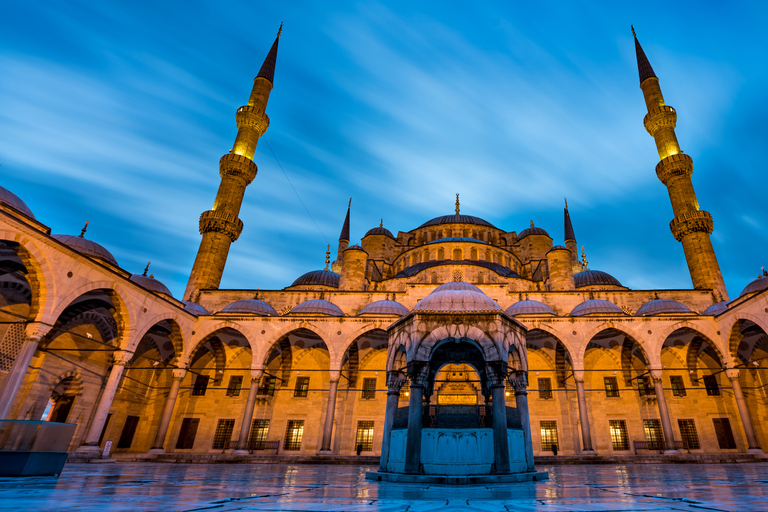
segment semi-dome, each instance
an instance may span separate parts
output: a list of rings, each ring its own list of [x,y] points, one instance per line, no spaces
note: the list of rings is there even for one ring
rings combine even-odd
[[[768,277],[760,276],[745,287],[740,294],[740,297],[750,293],[759,292],[768,288]]]
[[[582,316],[594,314],[625,314],[623,310],[618,306],[606,300],[598,299],[591,299],[580,304],[571,311],[570,316]]]
[[[551,238],[545,230],[541,228],[533,226],[525,229],[518,234],[518,239],[522,239],[530,235],[543,235]]]
[[[301,285],[310,286],[326,286],[336,288],[340,287],[339,286],[340,275],[334,272],[327,270],[317,270],[313,271],[310,271],[296,279],[291,286],[297,286]]]
[[[113,255],[101,245],[97,243],[79,236],[65,235],[53,235],[53,238],[61,242],[78,252],[89,257],[97,259],[115,266],[119,266]]]
[[[222,311],[226,313],[240,313],[253,314],[261,316],[278,316],[278,314],[272,306],[265,302],[257,299],[240,299],[226,306]]]
[[[210,312],[205,308],[199,304],[195,302],[189,301],[181,301],[185,304],[184,309],[190,313],[196,316],[201,316],[210,315]]]
[[[488,297],[476,286],[466,282],[449,282],[438,287],[416,305],[413,310],[425,313],[430,312],[498,312],[502,311],[499,305],[492,299]]]
[[[447,237],[428,242],[428,244],[432,244],[450,242],[467,242],[474,243],[487,244],[487,242],[482,241],[478,239],[467,237]]]
[[[353,251],[361,251],[366,253],[367,255],[367,251],[360,246],[355,244],[348,247],[344,252],[352,250]]]
[[[532,300],[523,300],[511,305],[511,306],[506,309],[506,313],[511,316],[530,314],[544,314],[555,315],[555,312],[548,306],[540,301]]]
[[[578,288],[589,286],[622,286],[619,281],[608,273],[597,270],[591,270],[587,269],[577,273],[574,276],[575,287]]]
[[[149,276],[138,274],[131,274],[130,280],[138,284],[144,288],[158,294],[163,294],[172,297],[170,290],[162,283],[154,278],[153,276]]]
[[[301,303],[292,309],[289,314],[318,314],[334,316],[344,316],[343,311],[336,305],[326,300],[320,299],[311,299]]]
[[[24,201],[14,194],[8,190],[1,186],[0,187],[0,202],[6,205],[11,207],[25,215],[34,219],[35,217]]]
[[[360,311],[359,315],[374,314],[379,314],[396,315],[401,316],[406,314],[410,311],[405,306],[393,300],[381,300],[370,303]]]
[[[432,226],[447,224],[471,224],[484,226],[494,228],[495,230],[495,226],[483,219],[477,217],[466,215],[448,215],[434,218],[420,225],[417,229]]]
[[[715,316],[720,314],[724,312],[728,309],[728,301],[723,301],[714,304],[709,307],[701,314],[707,316]]]
[[[392,233],[387,229],[382,226],[378,226],[369,230],[365,235],[364,238],[369,236],[376,235],[384,235],[389,237],[395,239]]]
[[[685,305],[677,301],[669,299],[655,299],[646,303],[637,310],[634,316],[644,316],[668,313],[692,313],[692,311]]]

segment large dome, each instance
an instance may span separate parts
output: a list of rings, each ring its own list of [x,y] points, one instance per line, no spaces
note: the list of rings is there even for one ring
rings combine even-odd
[[[446,237],[448,238],[443,238],[435,240],[428,242],[428,244],[433,244],[449,242],[466,242],[483,244],[487,244],[487,242],[482,241],[478,239],[466,237]]]
[[[432,226],[447,224],[472,224],[495,228],[495,226],[481,218],[465,215],[445,215],[447,216],[436,217],[420,225],[417,229]]]
[[[551,238],[545,230],[541,228],[537,227],[532,227],[522,230],[518,235],[518,239],[522,239],[530,235],[542,235]]]
[[[364,238],[369,236],[376,235],[384,235],[389,237],[393,239],[395,239],[395,238],[391,232],[387,229],[382,226],[378,226],[369,230],[365,235]]]
[[[336,305],[326,300],[318,299],[312,299],[301,303],[292,309],[289,314],[318,314],[334,316],[344,316],[343,311]]]
[[[32,212],[24,202],[17,196],[8,190],[1,186],[0,187],[0,202],[17,210],[25,215],[34,219],[35,217]]]
[[[359,315],[374,314],[379,314],[396,315],[401,316],[406,314],[410,311],[406,307],[396,301],[388,300],[380,300],[369,304],[360,311]]]
[[[138,284],[144,288],[158,294],[163,294],[172,297],[170,290],[162,283],[154,278],[153,276],[149,276],[137,274],[131,274],[130,280]]]
[[[555,312],[548,306],[540,301],[532,300],[523,300],[511,305],[511,306],[506,309],[506,313],[511,316],[530,314],[542,314],[555,315]]]
[[[79,236],[65,235],[53,235],[53,238],[63,243],[72,249],[84,255],[97,259],[115,266],[119,266],[113,255],[103,247],[97,243]]]
[[[590,270],[588,269],[574,274],[575,287],[578,288],[590,286],[617,286],[622,287],[621,283],[615,278],[608,273],[596,270]]]
[[[768,288],[768,277],[761,276],[756,279],[746,286],[739,295],[740,297],[750,293],[757,292],[764,290]]]
[[[701,314],[707,316],[716,316],[726,311],[727,311],[729,301],[724,301],[713,304],[709,307]]]
[[[301,276],[295,280],[291,286],[297,286],[301,285],[308,286],[326,286],[336,288],[340,287],[339,286],[340,275],[334,272],[327,270],[314,270],[316,271],[311,271]]]
[[[272,306],[265,302],[257,299],[240,299],[226,306],[222,311],[228,313],[240,313],[253,314],[263,316],[279,316]]]
[[[646,303],[637,310],[634,316],[644,316],[669,313],[693,313],[688,307],[677,301],[669,299],[655,299]]]
[[[582,316],[594,314],[625,314],[625,312],[618,306],[608,301],[599,299],[591,299],[593,300],[588,300],[578,305],[571,311],[570,316]]]
[[[416,305],[413,310],[424,313],[433,312],[491,312],[495,313],[502,311],[501,307],[492,299],[486,296],[477,286],[463,282],[449,282],[438,287]]]

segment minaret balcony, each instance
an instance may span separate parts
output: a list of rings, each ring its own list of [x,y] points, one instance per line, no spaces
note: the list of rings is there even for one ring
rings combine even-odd
[[[270,120],[266,113],[256,107],[247,105],[239,108],[236,114],[236,120],[238,129],[251,129],[257,132],[261,137],[268,129]]]
[[[201,234],[212,232],[216,232],[225,234],[230,238],[232,242],[236,241],[239,237],[243,228],[243,222],[233,214],[220,210],[210,210],[202,213],[199,220],[199,230]]]
[[[231,178],[240,179],[244,180],[246,186],[250,184],[256,177],[258,170],[257,165],[250,159],[244,156],[233,153],[229,153],[222,157],[219,164],[220,170],[220,175],[222,179]]]
[[[657,177],[666,187],[672,179],[682,177],[690,179],[693,172],[693,163],[691,157],[682,153],[678,153],[667,157],[660,161],[656,167],[656,171]]]
[[[677,117],[675,109],[670,106],[663,105],[654,108],[650,110],[644,119],[644,125],[646,129],[651,136],[655,137],[658,132],[663,129],[674,129],[676,125],[676,119]]]
[[[698,232],[702,232],[707,234],[711,234],[713,230],[713,221],[710,213],[702,210],[694,210],[678,216],[670,222],[670,228],[675,239],[681,241],[686,236],[692,233]]]

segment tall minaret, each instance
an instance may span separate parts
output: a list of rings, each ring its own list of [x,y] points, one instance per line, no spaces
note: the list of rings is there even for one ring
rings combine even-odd
[[[231,243],[237,240],[243,228],[243,223],[238,217],[246,187],[253,181],[257,173],[257,165],[252,161],[259,138],[265,133],[269,125],[269,119],[265,112],[272,87],[279,40],[282,29],[282,23],[275,40],[256,78],[247,105],[239,108],[236,114],[236,120],[238,131],[232,150],[221,158],[219,165],[221,180],[212,210],[203,212],[199,220],[199,228],[202,239],[184,295],[185,300],[196,300],[199,291],[205,289],[213,289],[219,286]]]
[[[695,289],[712,289],[720,300],[728,300],[727,292],[710,238],[713,228],[713,222],[710,213],[700,209],[691,180],[693,165],[691,157],[681,152],[675,133],[676,113],[672,107],[665,105],[658,80],[632,28],[636,51],[640,82],[648,112],[644,120],[645,128],[655,140],[660,160],[656,167],[656,173],[661,182],[667,187],[675,217],[669,224],[674,237],[682,243],[693,284]]]
[[[333,272],[339,273],[342,266],[342,253],[348,248],[350,240],[350,212],[352,199],[350,198],[347,211],[338,242],[337,257],[332,266]]]
[[[565,200],[564,215],[564,240],[567,248],[571,253],[571,263],[575,272],[579,272],[581,267],[578,255],[578,248],[568,208],[567,199]]]

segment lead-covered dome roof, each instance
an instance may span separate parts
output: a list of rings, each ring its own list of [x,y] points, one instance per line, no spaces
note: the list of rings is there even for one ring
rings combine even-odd
[[[728,309],[728,301],[724,301],[713,304],[709,307],[701,314],[707,316],[716,316],[724,312]]]
[[[446,237],[428,242],[428,244],[432,244],[450,242],[466,242],[483,244],[487,244],[487,242],[482,241],[478,239],[467,237]]]
[[[388,300],[380,300],[371,303],[366,306],[360,311],[359,315],[374,314],[379,314],[396,315],[401,316],[406,314],[410,311],[406,307],[396,301]]]
[[[570,316],[582,316],[594,314],[625,314],[621,308],[615,304],[606,300],[598,299],[591,299],[580,304],[571,311]]]
[[[621,283],[615,278],[608,273],[597,270],[591,270],[587,269],[577,273],[574,276],[575,287],[578,288],[589,286],[617,286],[622,287]]]
[[[196,316],[201,316],[210,315],[210,312],[206,308],[195,302],[189,301],[181,301],[185,304],[184,309],[190,313]]]
[[[138,284],[144,288],[155,293],[162,294],[172,297],[170,290],[162,283],[154,278],[153,276],[149,276],[138,274],[131,274],[130,280]]]
[[[525,229],[518,234],[518,239],[522,239],[528,236],[533,235],[541,235],[546,236],[550,238],[548,234],[544,229],[537,227],[531,227]]]
[[[505,312],[510,316],[530,314],[544,314],[555,315],[555,312],[548,306],[540,301],[532,300],[523,300],[509,306]]]
[[[395,239],[392,233],[387,229],[382,226],[378,226],[371,229],[365,234],[364,238],[369,236],[376,235],[384,235],[389,237]]]
[[[635,316],[645,316],[658,314],[679,313],[693,313],[686,305],[674,300],[658,298],[647,302],[636,311]]]
[[[115,266],[119,266],[113,255],[101,245],[97,243],[79,236],[65,235],[62,234],[58,235],[53,235],[53,238],[61,242],[78,252],[89,257],[97,259]]]
[[[301,303],[292,309],[289,314],[319,314],[333,316],[344,316],[343,311],[336,305],[326,300],[320,299],[311,299]]]
[[[6,204],[6,205],[11,207],[29,217],[34,219],[35,217],[24,201],[14,194],[5,188],[0,185],[0,203]]]
[[[424,313],[431,312],[471,312],[478,313],[489,312],[494,313],[502,311],[501,307],[492,299],[485,295],[477,286],[463,282],[449,282],[438,287],[426,297],[419,302],[413,310]]]
[[[272,306],[262,300],[254,299],[241,299],[230,304],[223,308],[222,312],[231,313],[240,313],[253,314],[261,316],[278,316],[278,314]]]
[[[308,286],[326,286],[336,288],[340,287],[339,286],[340,275],[329,270],[314,270],[316,271],[311,271],[304,274],[295,280],[291,286],[297,286],[301,285]]]
[[[448,215],[434,218],[424,223],[417,228],[416,229],[432,226],[447,224],[471,224],[484,226],[492,228],[496,228],[491,223],[483,219],[477,217],[466,215]]]
[[[752,293],[758,292],[764,290],[768,288],[768,277],[761,276],[756,279],[747,285],[742,291],[739,296],[743,296],[747,294]]]

